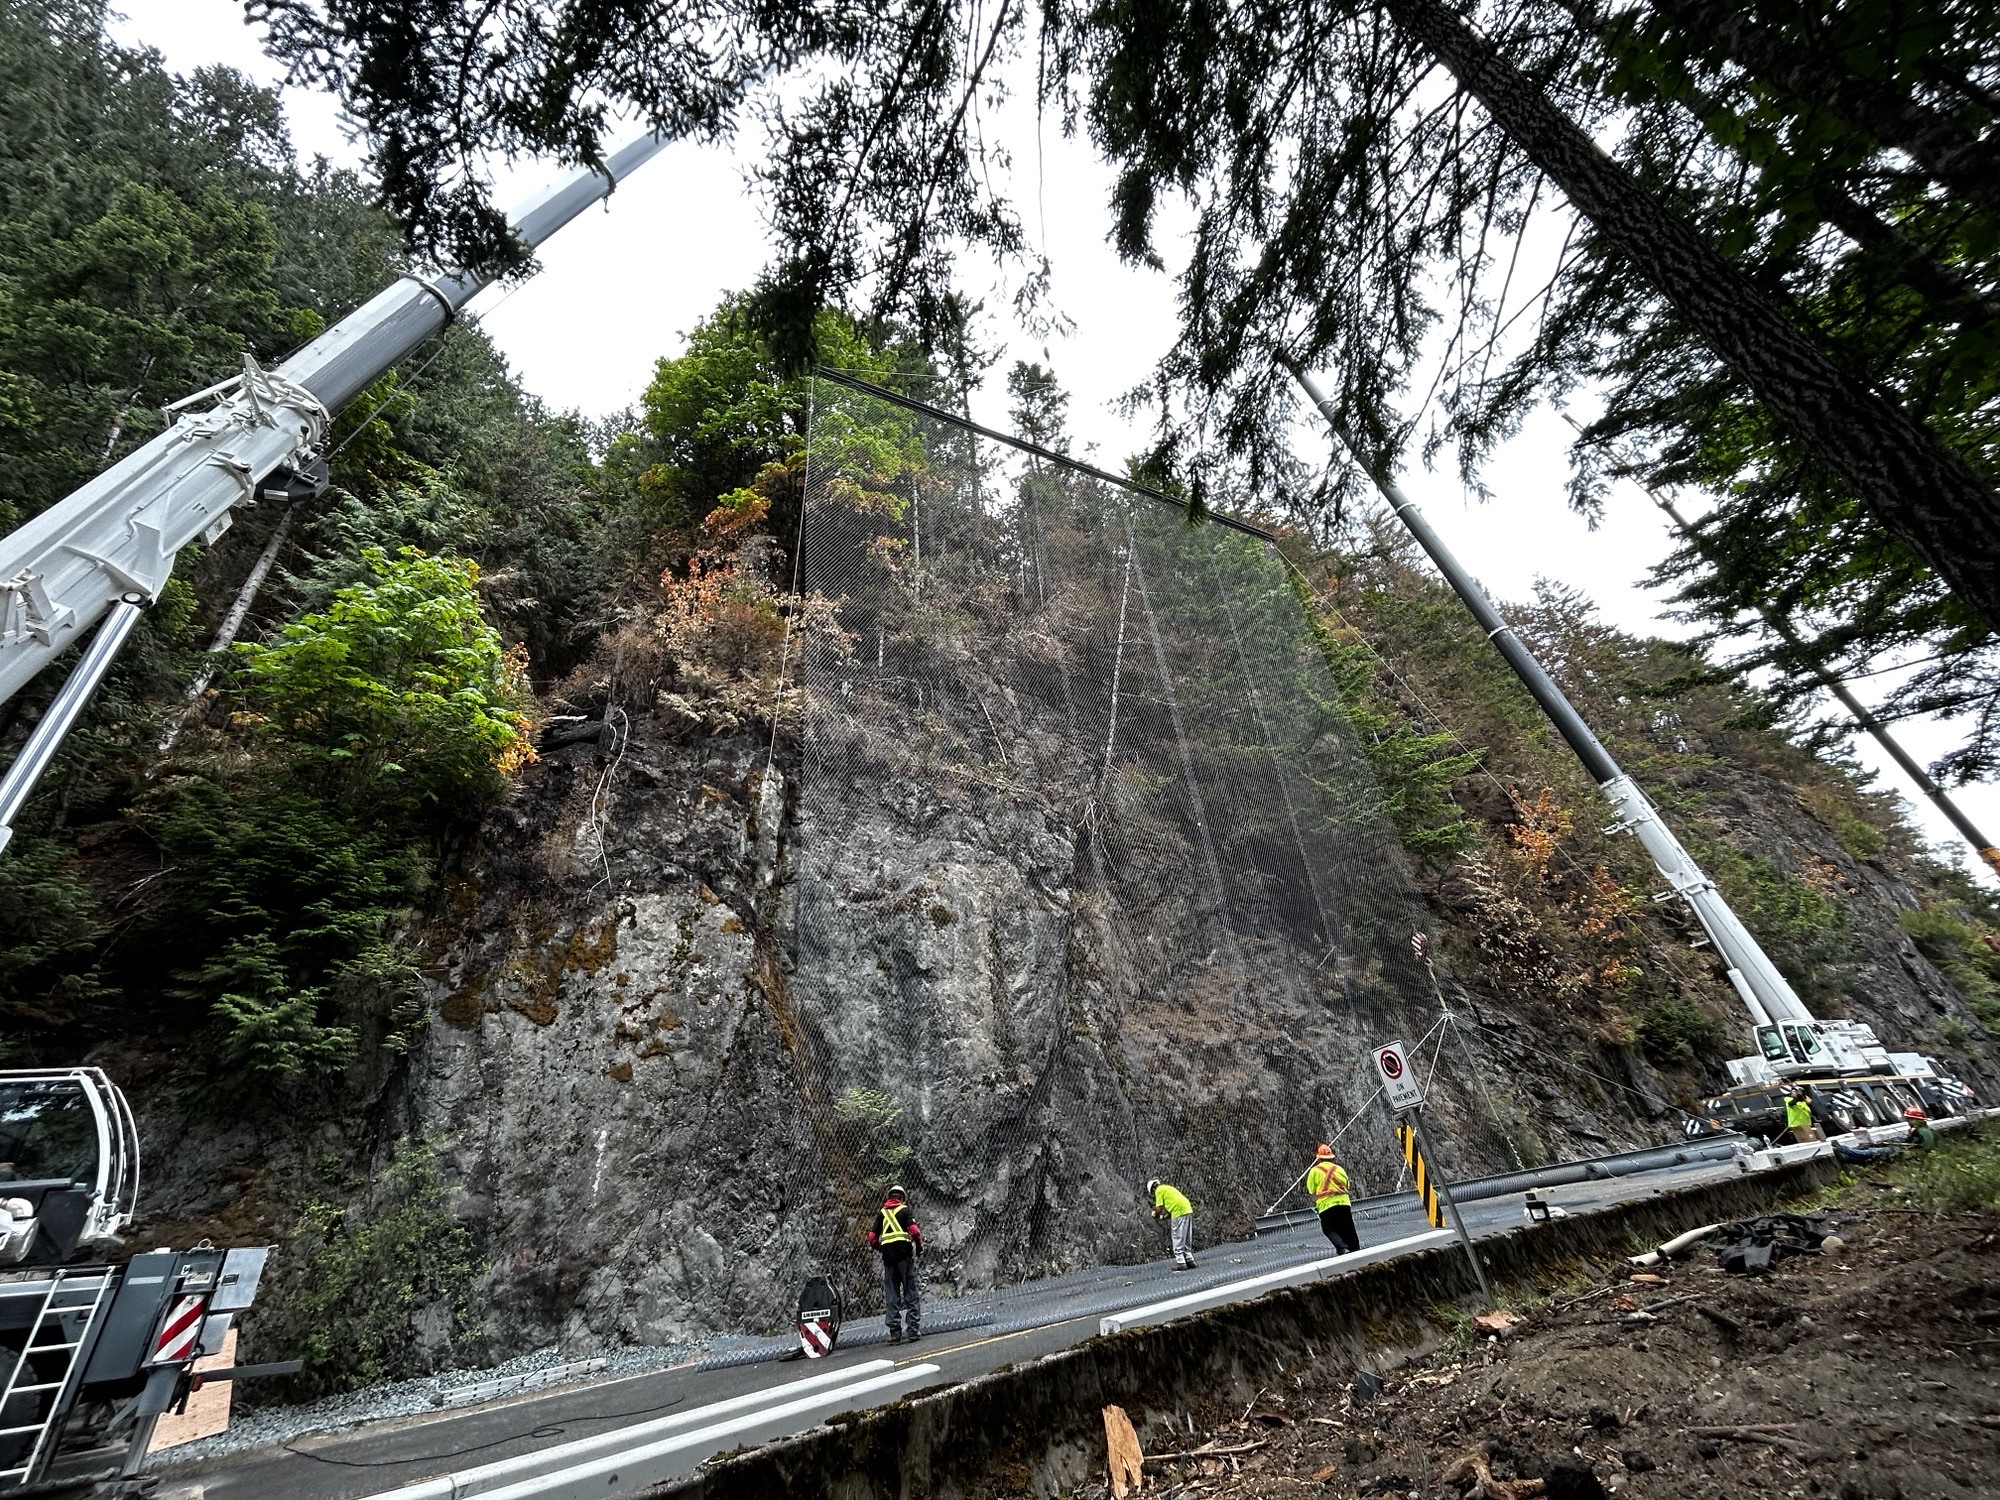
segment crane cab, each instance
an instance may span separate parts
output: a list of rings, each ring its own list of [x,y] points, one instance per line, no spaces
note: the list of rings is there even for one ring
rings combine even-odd
[[[1831,1074],[1854,1076],[1890,1071],[1892,1064],[1869,1026],[1851,1021],[1789,1021],[1755,1027],[1758,1054],[1729,1062],[1732,1081],[1740,1085],[1766,1083],[1782,1079]]]
[[[83,1251],[115,1242],[134,1216],[139,1183],[139,1143],[132,1113],[121,1091],[97,1068],[0,1071],[0,1267],[63,1264]]]

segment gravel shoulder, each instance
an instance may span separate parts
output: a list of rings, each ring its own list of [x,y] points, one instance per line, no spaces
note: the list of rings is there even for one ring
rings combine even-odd
[[[499,1401],[529,1390],[546,1390],[664,1369],[692,1360],[705,1346],[694,1343],[670,1346],[630,1346],[586,1356],[545,1347],[492,1367],[451,1371],[411,1380],[363,1388],[302,1404],[239,1409],[226,1432],[155,1452],[152,1462],[156,1468],[169,1468],[285,1443],[306,1435],[340,1431],[367,1424],[434,1414],[452,1404],[453,1395],[499,1384],[512,1387],[493,1391],[486,1399]],[[595,1368],[571,1370],[585,1363]]]

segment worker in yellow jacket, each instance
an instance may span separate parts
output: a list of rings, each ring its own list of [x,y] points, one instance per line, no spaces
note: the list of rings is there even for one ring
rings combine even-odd
[[[1170,1227],[1170,1243],[1177,1271],[1195,1268],[1195,1261],[1192,1252],[1192,1206],[1190,1200],[1178,1189],[1157,1179],[1151,1179],[1146,1185],[1154,1219],[1168,1219]]]
[[[1323,1232],[1339,1254],[1355,1253],[1360,1247],[1351,1204],[1350,1180],[1346,1170],[1338,1161],[1330,1144],[1322,1142],[1317,1146],[1315,1162],[1306,1175],[1305,1186],[1318,1212]]]

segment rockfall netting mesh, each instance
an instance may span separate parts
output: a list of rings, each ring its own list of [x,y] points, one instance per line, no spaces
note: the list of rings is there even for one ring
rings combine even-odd
[[[932,1240],[929,1278],[977,1288],[1160,1251],[1146,1216],[1142,1184],[1157,1175],[1191,1194],[1203,1237],[1241,1230],[1310,1159],[1313,1144],[1360,1114],[1344,1145],[1369,1191],[1395,1186],[1388,1127],[1364,1049],[1396,1035],[1414,1042],[1438,1023],[1440,999],[1408,945],[1422,921],[1401,854],[1287,564],[1271,541],[1209,521],[1073,463],[1022,452],[946,417],[821,377],[814,386],[788,670],[804,704],[788,863],[797,925],[787,1004],[805,1079],[799,1159],[817,1161],[841,1221],[861,1221],[889,1182],[908,1186]]]

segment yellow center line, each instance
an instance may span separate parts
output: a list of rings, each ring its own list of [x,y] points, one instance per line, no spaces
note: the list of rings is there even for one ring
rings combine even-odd
[[[1087,1314],[1045,1324],[1040,1324],[1006,1333],[989,1335],[971,1340],[961,1344],[931,1349],[899,1358],[897,1364],[931,1361],[946,1355],[1044,1332],[1074,1323],[1091,1321]]]

